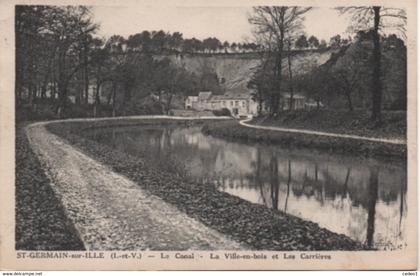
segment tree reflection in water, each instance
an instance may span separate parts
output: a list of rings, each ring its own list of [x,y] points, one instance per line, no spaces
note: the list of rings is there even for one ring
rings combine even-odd
[[[368,207],[367,205],[368,210],[367,229],[367,233],[366,242],[369,247],[372,247],[375,228],[375,211],[378,195],[378,176],[379,174],[377,166],[370,168],[369,186],[368,191]]]
[[[273,209],[278,210],[278,205],[279,197],[278,199],[279,193],[279,184],[278,166],[278,162],[277,157],[273,154],[271,155],[270,164],[270,180],[271,188],[270,190],[272,206]]]
[[[291,162],[292,161],[288,160],[288,177],[287,182],[286,186],[287,184],[287,189],[285,203],[284,212],[287,212],[287,205],[290,193],[291,174]]]

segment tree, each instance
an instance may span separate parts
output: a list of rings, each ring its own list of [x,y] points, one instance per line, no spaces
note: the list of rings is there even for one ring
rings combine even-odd
[[[55,77],[57,46],[55,40],[50,31],[48,22],[50,14],[54,12],[54,8],[47,6],[16,6],[15,10],[16,52],[16,100],[17,104],[24,100],[24,95],[32,107],[36,108],[35,102],[40,91],[41,93],[41,98],[45,98],[48,83],[52,82],[56,83]]]
[[[262,37],[261,41],[263,41],[267,44],[274,45],[272,46],[274,57],[273,75],[274,81],[273,87],[270,90],[270,115],[275,116],[279,111],[279,105],[282,77],[282,61],[286,34],[292,30],[300,27],[305,13],[312,8],[308,7],[292,7],[280,6],[272,7],[263,6],[261,7],[253,7],[253,12],[248,21],[255,26],[255,35]]]
[[[194,50],[194,44],[192,39],[185,39],[182,46],[182,51],[185,53],[192,53]]]
[[[252,71],[254,71],[249,82],[247,84],[247,88],[252,90],[252,94],[253,100],[257,102],[258,106],[257,110],[259,115],[263,114],[262,113],[263,107],[265,103],[269,101],[269,91],[272,86],[270,83],[272,80],[272,76],[270,75],[273,71],[269,70],[270,56],[272,56],[268,53],[262,53],[260,57],[261,63]]]
[[[47,24],[48,30],[51,34],[54,37],[57,49],[57,65],[59,101],[56,111],[58,116],[60,117],[68,99],[68,88],[70,81],[73,77],[88,61],[78,62],[74,51],[78,45],[82,44],[86,37],[87,36],[95,32],[98,26],[92,23],[90,15],[90,11],[87,7],[81,6],[68,6],[66,7],[53,7],[48,14]]]
[[[45,98],[46,88],[49,82],[53,83],[54,90],[58,92],[59,101],[56,107],[56,112],[60,117],[68,99],[69,84],[81,69],[85,68],[90,61],[88,56],[88,52],[83,49],[87,44],[91,36],[97,28],[97,25],[92,23],[90,9],[83,6],[16,6],[16,31],[17,47],[16,51],[17,65],[17,93],[19,97],[23,90],[22,86],[26,86],[30,96],[30,101],[34,101],[37,97],[37,93],[40,89],[41,94],[41,98]],[[75,98],[80,102],[81,95],[80,91]],[[20,82],[23,77],[27,79],[26,83]],[[52,95],[51,99],[55,99],[55,92]]]
[[[337,61],[331,70],[331,78],[334,82],[335,86],[342,91],[345,96],[347,102],[347,106],[350,112],[354,110],[354,106],[352,98],[355,91],[362,88],[364,78],[368,73],[366,69],[366,63],[367,55],[365,51],[358,45],[353,45],[355,46],[347,50],[345,55]]]
[[[340,47],[341,47],[342,44],[341,37],[340,35],[336,35],[330,38],[329,46],[334,49],[336,49]]]
[[[128,48],[133,51],[140,51],[147,52],[151,51],[152,46],[152,42],[151,33],[147,31],[143,31],[143,32],[132,35],[129,36],[126,42]]]
[[[288,78],[289,86],[289,91],[290,95],[289,100],[289,111],[293,111],[294,95],[293,75],[292,70],[292,53],[291,48],[292,42],[291,38],[288,38],[286,41],[287,48],[288,52],[287,53],[288,73],[289,79]]]
[[[393,109],[406,110],[407,106],[407,50],[403,40],[399,38],[394,34],[393,34],[382,39],[382,66],[384,69],[382,75],[384,92],[383,90],[384,103],[388,103],[387,107]]]
[[[226,40],[223,44],[223,46],[225,53],[227,53],[230,46],[229,42],[227,41]]]
[[[320,44],[319,45],[319,40],[314,36],[313,35],[309,37],[308,42],[309,46],[312,48],[318,48]]]
[[[210,37],[208,38],[203,40],[203,49],[206,50],[206,49],[210,52],[214,52],[220,47],[221,43],[217,38],[210,38]]]
[[[167,48],[168,44],[167,33],[166,33],[162,30],[158,31],[153,31],[152,33],[151,42],[153,46],[153,49],[155,49],[159,52],[161,52],[165,49]]]
[[[322,39],[319,46],[319,49],[323,49],[322,50],[327,48],[327,44],[325,40],[323,39]]]
[[[192,45],[192,48],[194,52],[199,52],[204,51],[204,49],[202,41],[193,37],[191,41]]]
[[[94,74],[96,82],[96,86],[94,98],[93,117],[97,116],[99,105],[100,107],[100,96],[101,86],[107,81],[114,81],[112,74],[113,72],[109,71],[112,67],[110,57],[110,53],[108,48],[104,47],[104,41],[100,39],[94,39],[93,46],[91,50],[92,54],[92,59],[91,64],[94,69]]]
[[[309,45],[307,39],[305,35],[300,35],[302,36],[299,36],[295,43],[295,47],[299,49],[309,48],[308,47]]]
[[[391,8],[387,8],[379,6],[371,6],[369,7],[350,7],[338,8],[341,13],[348,13],[351,15],[352,23],[351,28],[358,31],[368,29],[371,33],[372,41],[373,45],[371,67],[372,65],[372,110],[371,119],[378,124],[381,124],[382,94],[381,69],[381,54],[380,29],[388,26],[401,32],[405,37],[405,29],[407,17],[405,12],[403,9]]]
[[[168,44],[171,49],[176,50],[180,50],[183,40],[183,34],[179,32],[175,32],[171,35],[170,36]]]
[[[236,51],[237,45],[234,41],[231,45],[231,49],[234,53]]]

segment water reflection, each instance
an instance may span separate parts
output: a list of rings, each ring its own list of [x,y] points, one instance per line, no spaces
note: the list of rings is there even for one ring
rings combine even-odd
[[[203,135],[198,128],[150,127],[101,129],[88,133],[95,139],[128,153],[147,157],[148,161],[158,166],[178,173],[182,171],[185,175],[198,181],[215,185],[220,190],[243,198],[252,202],[262,204],[317,223],[322,227],[347,235],[359,241],[378,248],[387,249],[397,249],[405,246],[405,225],[407,209],[406,198],[407,187],[406,182],[406,165],[395,162],[332,155],[308,150],[290,150],[272,146],[235,143]]]

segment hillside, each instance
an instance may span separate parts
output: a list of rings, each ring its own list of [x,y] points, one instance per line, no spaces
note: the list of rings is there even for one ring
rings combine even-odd
[[[248,81],[249,81],[253,71],[259,63],[258,56],[245,53],[246,54],[225,55],[227,54],[204,55],[194,54],[196,55],[169,55],[170,60],[179,66],[183,66],[189,71],[199,74],[205,72],[211,72],[216,73],[220,84],[227,90],[235,88],[246,88]],[[322,52],[316,51],[302,51],[295,53],[292,59],[292,69],[295,75],[299,75],[307,72],[315,66],[319,66],[328,61],[333,50],[327,50]],[[284,66],[287,66],[287,60],[283,59]]]

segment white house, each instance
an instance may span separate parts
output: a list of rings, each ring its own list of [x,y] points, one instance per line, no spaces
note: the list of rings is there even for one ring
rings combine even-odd
[[[203,92],[199,92],[198,96],[191,96],[187,97],[185,104],[186,109],[207,110],[219,110],[225,108],[229,110],[233,116],[237,117],[241,117],[245,116],[247,117],[252,116],[257,114],[258,105],[252,98],[248,90],[237,90],[235,91],[231,90],[222,95],[214,95],[209,91]]]
[[[199,96],[189,96],[186,98],[185,105],[185,109],[197,109],[198,97]]]

